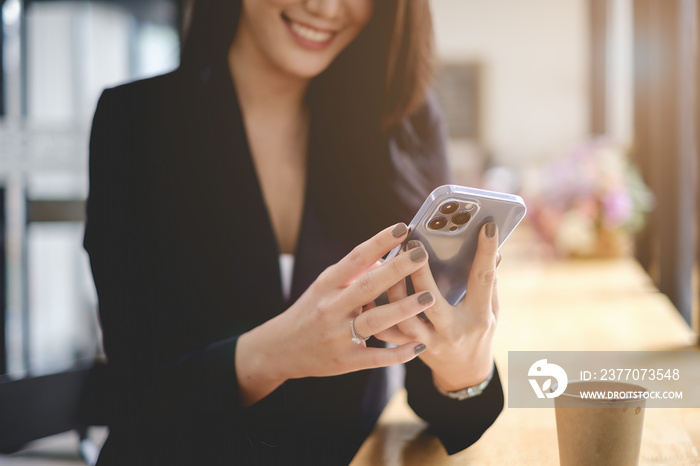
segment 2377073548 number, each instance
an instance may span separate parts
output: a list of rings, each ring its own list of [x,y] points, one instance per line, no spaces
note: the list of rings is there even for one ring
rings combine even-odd
[[[602,369],[600,380],[613,381],[627,381],[631,380],[636,381],[642,381],[647,380],[651,381],[658,380],[679,380],[680,376],[679,369]]]

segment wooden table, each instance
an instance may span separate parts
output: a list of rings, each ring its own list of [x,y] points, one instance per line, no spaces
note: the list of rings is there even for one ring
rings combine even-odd
[[[696,337],[665,296],[658,292],[647,275],[633,259],[556,261],[536,259],[523,248],[508,249],[508,244],[503,251],[504,259],[499,269],[501,315],[495,343],[496,358],[506,391],[508,374],[508,351],[521,350],[537,351],[628,350],[698,350]],[[382,415],[374,431],[363,445],[351,465],[559,465],[554,409],[505,409],[494,425],[471,448],[450,457],[436,438],[423,433],[425,425],[408,407],[404,391],[396,395]],[[640,465],[700,465],[700,409],[647,409],[640,458]]]

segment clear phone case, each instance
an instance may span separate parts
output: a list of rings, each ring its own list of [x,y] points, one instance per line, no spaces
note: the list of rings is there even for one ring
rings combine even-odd
[[[424,245],[429,255],[429,265],[438,287],[444,298],[453,306],[463,299],[466,291],[466,285],[476,251],[479,232],[484,224],[493,221],[498,225],[500,247],[526,214],[526,207],[521,197],[516,195],[500,193],[454,185],[446,185],[433,190],[409,225],[410,233],[402,246],[396,248],[387,256],[387,260],[404,250],[406,243],[411,240],[420,240]]]

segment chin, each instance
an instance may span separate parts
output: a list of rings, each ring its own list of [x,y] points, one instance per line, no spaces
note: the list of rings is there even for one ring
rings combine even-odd
[[[301,58],[289,61],[281,67],[286,73],[297,78],[310,79],[314,78],[326,70],[332,62],[332,60],[310,60],[307,58]]]

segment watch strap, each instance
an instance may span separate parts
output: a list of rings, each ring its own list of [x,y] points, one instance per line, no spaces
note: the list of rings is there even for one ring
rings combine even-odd
[[[435,387],[440,394],[449,398],[459,400],[463,400],[475,397],[479,395],[486,389],[493,377],[494,373],[494,369],[492,369],[489,375],[486,380],[477,385],[472,386],[462,389],[454,391],[446,391],[435,385]]]

